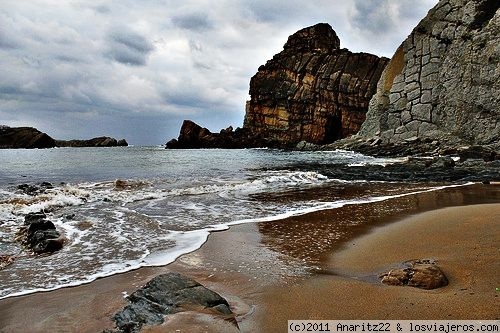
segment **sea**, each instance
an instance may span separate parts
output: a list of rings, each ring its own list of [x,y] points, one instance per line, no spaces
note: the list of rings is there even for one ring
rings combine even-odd
[[[14,262],[0,271],[0,299],[4,298],[88,283],[98,278],[129,271],[146,266],[159,266],[169,264],[182,255],[198,249],[206,240],[211,232],[224,230],[236,224],[282,220],[294,216],[351,205],[359,205],[417,193],[437,190],[449,185],[425,183],[409,185],[395,182],[377,186],[364,180],[348,180],[328,173],[328,166],[343,166],[384,165],[403,162],[401,158],[375,158],[343,150],[308,152],[261,149],[224,150],[220,149],[167,150],[160,146],[150,147],[129,146],[112,148],[61,148],[33,150],[0,150],[0,256],[13,256]],[[50,255],[34,255],[15,240],[26,213],[43,211],[65,238],[63,249]],[[48,181],[52,186],[37,193],[25,193],[18,186],[24,184],[36,185]],[[354,187],[357,191],[345,191]]]

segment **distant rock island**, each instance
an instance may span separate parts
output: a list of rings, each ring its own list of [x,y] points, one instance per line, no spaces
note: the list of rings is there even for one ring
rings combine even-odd
[[[478,155],[500,156],[500,73],[499,69],[500,19],[498,0],[441,0],[414,29],[397,50],[391,60],[363,53],[352,53],[339,47],[339,40],[332,28],[323,23],[303,29],[290,36],[283,50],[261,67],[250,83],[250,100],[247,104],[243,128],[213,133],[189,121],[183,124],[179,138],[168,143],[166,148],[230,148],[263,146],[284,148],[315,149],[346,148],[374,155],[454,154],[458,151],[479,151]]]
[[[55,140],[48,135],[34,128],[30,127],[21,127],[13,128],[6,126],[2,125],[0,128],[0,148],[29,148],[27,149],[36,148],[51,148],[56,146]]]
[[[99,137],[86,140],[71,140],[67,141],[63,140],[55,140],[45,133],[31,127],[9,127],[1,124],[0,129],[0,149],[10,149],[23,148],[27,149],[40,148],[67,147],[102,147],[129,146],[125,139],[119,140],[109,137]]]

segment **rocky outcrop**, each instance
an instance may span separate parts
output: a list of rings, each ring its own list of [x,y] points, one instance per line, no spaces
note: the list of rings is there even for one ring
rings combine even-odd
[[[262,137],[261,135],[252,133],[247,129],[243,128],[238,128],[235,130],[231,127],[222,130],[218,133],[213,133],[190,120],[185,120],[182,125],[178,139],[173,139],[166,143],[166,148],[173,149],[213,148],[223,148],[230,149],[245,148],[268,147],[283,147],[282,143],[275,140],[270,140]]]
[[[124,309],[117,313],[113,317],[119,332],[139,332],[143,325],[155,325],[163,323],[165,315],[171,314],[183,311],[183,307],[191,309],[198,307],[201,309],[207,309],[218,315],[231,317],[232,315],[228,302],[218,294],[206,288],[197,282],[177,273],[168,273],[157,276],[151,280],[143,287],[131,294],[128,298],[129,304]]]
[[[55,140],[45,133],[31,127],[22,127],[12,128],[4,125],[0,125],[0,149],[8,149],[25,148],[29,149],[36,148],[71,147],[104,147],[129,146],[125,139],[117,140],[110,137],[98,137],[87,140]]]
[[[388,285],[399,286],[409,286],[427,290],[439,288],[448,285],[448,280],[439,267],[431,260],[411,260],[403,264],[405,268],[397,268],[393,269],[388,272],[381,275],[381,282]]]
[[[366,120],[359,133],[360,138],[378,140],[377,145],[400,146],[426,146],[422,149],[455,149],[462,146],[482,146],[498,152],[500,145],[500,75],[499,67],[500,53],[500,2],[496,0],[441,0],[418,25],[398,49],[385,69],[378,83],[376,95],[372,98]]]
[[[166,148],[246,148],[259,147],[292,148],[301,140],[317,144],[329,143],[357,132],[365,119],[369,101],[376,90],[376,85],[388,59],[365,53],[353,53],[345,49],[340,49],[340,40],[330,25],[322,23],[301,30],[290,36],[283,50],[261,67],[251,80],[250,85],[251,98],[247,103],[243,128],[234,130],[230,127],[218,133],[213,133],[190,121],[185,121],[182,126],[179,137],[168,142]]]
[[[20,228],[17,239],[18,241],[36,254],[51,253],[59,250],[63,247],[64,239],[56,229],[55,225],[51,221],[46,219],[46,215],[41,212],[37,213],[30,213],[25,216],[24,226]]]
[[[41,132],[35,128],[29,127],[21,127],[13,128],[5,126],[0,126],[0,149],[8,149],[25,148],[29,149],[36,148],[51,148],[56,146],[55,140],[45,133]]]
[[[118,140],[114,138],[108,137],[98,137],[87,140],[56,140],[56,147],[110,147],[125,146],[129,146],[125,139]]]
[[[250,84],[250,99],[247,103],[244,128],[255,134],[287,144],[303,141],[319,144],[329,143],[356,133],[365,119],[370,99],[375,92],[378,80],[387,62],[387,59],[364,53],[353,53],[345,49],[340,49],[340,40],[329,24],[322,23],[301,30],[290,36],[283,50],[262,66],[252,78]]]

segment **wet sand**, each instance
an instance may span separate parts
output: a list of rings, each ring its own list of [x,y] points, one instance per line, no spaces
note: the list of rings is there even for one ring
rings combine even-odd
[[[241,332],[286,332],[286,321],[292,319],[498,319],[500,315],[498,293],[494,289],[499,286],[500,190],[499,185],[476,185],[410,196],[377,203],[344,207],[340,209],[318,212],[281,221],[239,225],[223,232],[213,233],[201,249],[181,257],[175,262],[165,267],[143,269],[98,280],[88,285],[0,300],[0,332],[95,332],[114,327],[110,317],[127,303],[122,292],[131,293],[155,275],[170,271],[184,273],[227,298],[234,312]],[[383,269],[407,260],[417,258],[433,258],[451,280],[449,286],[433,291],[426,291],[408,287],[390,287],[379,284],[375,278]],[[188,311],[168,317],[164,325],[143,329],[148,332],[239,332],[234,324],[210,314]]]

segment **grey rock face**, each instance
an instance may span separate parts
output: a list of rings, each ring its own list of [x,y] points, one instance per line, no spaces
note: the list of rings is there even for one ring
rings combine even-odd
[[[373,137],[378,131],[386,144],[402,144],[406,138],[415,137],[430,140],[446,141],[450,144],[479,145],[499,149],[500,135],[500,4],[499,0],[441,0],[416,27],[411,34],[401,45],[385,69],[378,83],[377,92],[371,100],[366,120],[359,133],[363,137]]]
[[[182,306],[196,305],[212,309],[217,313],[221,315],[232,315],[228,302],[218,294],[206,288],[197,282],[177,273],[168,273],[157,276],[148,282],[145,286],[131,294],[128,298],[130,303],[122,310],[114,315],[114,319],[118,328],[117,332],[139,332],[143,325],[154,325],[161,324],[164,320],[165,315],[183,311]]]

